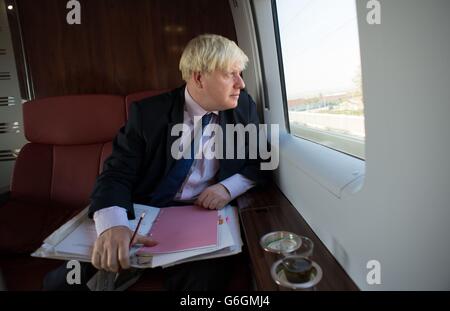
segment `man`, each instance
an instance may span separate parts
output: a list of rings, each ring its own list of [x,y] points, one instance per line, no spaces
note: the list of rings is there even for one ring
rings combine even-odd
[[[162,207],[186,204],[190,202],[207,209],[221,209],[238,196],[264,181],[259,159],[248,159],[249,144],[239,145],[229,139],[219,143],[224,149],[224,156],[227,148],[245,149],[246,159],[228,158],[220,159],[203,156],[198,159],[175,159],[173,146],[176,141],[181,142],[177,150],[196,150],[191,138],[199,134],[203,152],[212,153],[211,149],[206,148],[208,142],[214,138],[204,134],[203,129],[207,124],[220,126],[226,134],[226,124],[259,125],[254,102],[244,90],[245,84],[240,74],[245,68],[249,59],[234,42],[217,35],[201,35],[191,40],[183,51],[179,66],[186,85],[167,93],[131,104],[129,119],[114,141],[112,155],[105,161],[103,173],[98,177],[91,199],[90,216],[94,219],[98,236],[93,249],[92,264],[95,268],[114,272],[129,268],[129,245],[132,233],[128,225],[128,219],[134,219],[133,202]],[[225,259],[198,262],[176,266],[167,278],[166,284],[168,289],[220,289],[224,284],[227,272]],[[139,235],[133,242],[151,246],[158,242]],[[170,135],[176,124],[182,124],[185,129],[180,137]]]

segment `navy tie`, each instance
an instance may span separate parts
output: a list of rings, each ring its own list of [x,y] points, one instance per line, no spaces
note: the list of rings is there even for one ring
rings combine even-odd
[[[175,161],[172,167],[169,171],[167,175],[160,183],[155,190],[150,203],[151,205],[160,206],[165,206],[170,205],[173,201],[174,197],[180,188],[187,176],[194,161],[195,147],[194,149],[193,140],[191,143],[190,158],[182,158]],[[209,124],[213,114],[209,113],[202,116],[202,134],[205,127]]]

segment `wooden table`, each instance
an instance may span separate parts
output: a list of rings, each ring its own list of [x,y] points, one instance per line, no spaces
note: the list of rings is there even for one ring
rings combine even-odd
[[[243,195],[237,199],[237,204],[239,208],[239,213],[252,266],[256,290],[266,290],[275,291],[288,289],[278,286],[273,280],[270,273],[271,266],[275,261],[279,259],[278,255],[269,253],[263,250],[259,243],[261,237],[265,234],[274,231],[282,230],[291,232],[308,237],[314,242],[314,252],[311,259],[317,263],[323,270],[323,275],[322,279],[316,287],[316,290],[360,290],[313,231],[291,203],[286,198],[278,188],[274,184],[263,190],[253,190]]]

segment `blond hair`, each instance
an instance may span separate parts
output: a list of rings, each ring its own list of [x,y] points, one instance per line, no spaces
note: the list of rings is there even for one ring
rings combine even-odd
[[[198,72],[209,73],[217,69],[222,70],[228,70],[233,64],[237,63],[241,70],[244,70],[248,62],[248,58],[245,54],[236,44],[236,43],[220,35],[209,34],[205,34],[196,37],[189,41],[182,54],[179,65],[183,80],[188,81],[193,72]]]

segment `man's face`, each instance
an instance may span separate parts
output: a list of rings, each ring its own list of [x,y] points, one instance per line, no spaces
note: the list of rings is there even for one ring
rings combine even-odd
[[[228,70],[220,70],[218,69],[210,73],[203,74],[203,94],[205,103],[207,103],[210,111],[216,110],[220,111],[235,108],[237,104],[240,92],[246,85],[240,75],[241,71],[239,66],[235,64]]]

